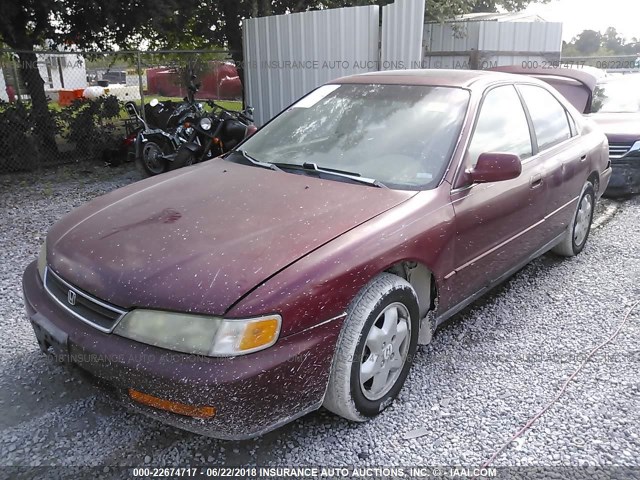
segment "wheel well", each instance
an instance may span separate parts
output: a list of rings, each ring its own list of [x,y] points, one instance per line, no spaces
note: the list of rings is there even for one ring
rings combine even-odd
[[[425,318],[428,312],[435,309],[437,296],[437,287],[434,276],[430,269],[421,263],[414,261],[404,261],[396,264],[385,270],[402,278],[409,282],[413,287],[418,297],[420,318]]]
[[[599,176],[596,172],[592,172],[590,176],[588,177],[588,181],[592,183],[594,187],[594,190],[596,194],[597,195],[599,191]]]

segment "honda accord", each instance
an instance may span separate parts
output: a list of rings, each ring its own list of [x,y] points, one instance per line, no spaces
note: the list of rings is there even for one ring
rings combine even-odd
[[[40,255],[25,271],[23,281],[26,310],[41,349],[86,374],[127,405],[164,422],[213,437],[235,440],[258,435],[323,406],[348,420],[363,421],[379,414],[394,400],[405,382],[418,344],[428,344],[438,326],[539,255],[551,250],[566,257],[580,253],[587,242],[595,204],[611,177],[606,136],[549,85],[534,78],[495,72],[418,70],[365,74],[339,79],[314,90],[288,108],[234,150],[220,158],[135,183],[98,198],[71,212],[50,229]]]

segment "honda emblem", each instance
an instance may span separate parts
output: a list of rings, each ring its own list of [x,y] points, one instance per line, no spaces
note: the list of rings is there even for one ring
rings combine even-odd
[[[73,306],[76,304],[76,300],[77,296],[75,292],[73,290],[69,290],[68,293],[68,303]]]

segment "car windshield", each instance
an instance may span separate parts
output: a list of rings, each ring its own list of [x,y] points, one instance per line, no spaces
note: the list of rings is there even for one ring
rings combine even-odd
[[[344,172],[375,180],[390,188],[416,190],[432,188],[437,185],[448,164],[461,129],[469,99],[469,92],[460,88],[396,85],[344,84],[323,86],[303,98],[267,125],[242,145],[242,150],[256,161],[273,163],[292,173],[319,173],[328,169]],[[344,177],[328,175],[327,180],[349,180]],[[292,166],[313,166],[308,169],[286,169]]]
[[[640,77],[634,76],[617,78],[598,84],[594,92],[592,107],[592,112],[597,113],[635,113],[640,112]]]

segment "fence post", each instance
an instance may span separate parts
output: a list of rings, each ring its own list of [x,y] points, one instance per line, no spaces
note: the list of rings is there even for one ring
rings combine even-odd
[[[479,70],[480,68],[480,53],[479,51],[475,49],[471,49],[469,60],[469,68],[472,70]]]
[[[14,86],[16,90],[18,102],[22,100],[21,78],[18,73],[18,70],[16,66],[15,59],[15,55],[11,54],[11,62],[13,74],[13,77],[15,85]]]
[[[144,90],[142,76],[141,59],[141,55],[140,51],[137,51],[137,69],[139,84],[139,91],[141,99],[141,104],[140,109],[142,118],[146,121],[144,105],[145,105]]]

